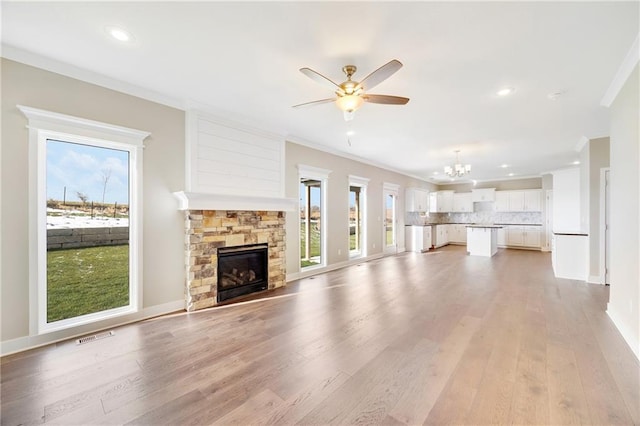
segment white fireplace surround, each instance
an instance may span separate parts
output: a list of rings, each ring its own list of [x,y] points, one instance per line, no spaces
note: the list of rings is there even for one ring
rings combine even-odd
[[[179,201],[179,210],[232,210],[255,211],[297,211],[298,199],[274,197],[264,197],[241,195],[241,196],[221,194],[210,194],[180,191],[173,194]]]

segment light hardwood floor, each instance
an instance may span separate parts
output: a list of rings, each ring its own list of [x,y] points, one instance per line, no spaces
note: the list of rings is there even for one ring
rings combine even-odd
[[[2,358],[1,397],[1,424],[150,424],[154,425],[231,424],[596,424],[640,424],[639,364],[605,313],[608,287],[553,278],[549,254],[519,250],[501,250],[493,259],[467,256],[463,247],[447,247],[425,254],[405,253],[301,280],[258,300],[187,314],[181,313],[114,329],[116,336],[78,346],[71,341]]]

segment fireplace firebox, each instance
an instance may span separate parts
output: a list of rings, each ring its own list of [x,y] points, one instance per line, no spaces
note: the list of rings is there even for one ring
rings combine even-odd
[[[259,245],[252,245],[218,248],[218,282],[217,301],[220,302],[237,297],[268,289],[268,244],[261,244]]]

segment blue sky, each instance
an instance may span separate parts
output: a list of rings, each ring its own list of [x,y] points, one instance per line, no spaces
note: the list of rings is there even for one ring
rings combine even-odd
[[[77,195],[78,191],[88,196],[88,202],[102,202],[105,174],[110,174],[106,187],[104,202],[111,203],[128,204],[128,172],[129,152],[52,140],[47,140],[47,199],[62,200],[65,186],[66,188],[66,201],[80,201]]]

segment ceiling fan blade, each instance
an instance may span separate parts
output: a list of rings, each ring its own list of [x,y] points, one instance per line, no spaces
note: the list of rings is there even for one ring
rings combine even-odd
[[[379,68],[371,73],[361,81],[355,89],[361,88],[366,91],[376,86],[388,78],[400,69],[404,65],[396,59],[394,59]]]
[[[384,95],[366,94],[362,96],[365,101],[370,103],[385,104],[400,105],[404,105],[408,103],[410,99],[405,97],[394,96],[388,95]]]
[[[329,99],[325,99],[308,102],[292,106],[294,108],[300,107],[309,106],[326,103],[333,102],[337,99],[335,98],[327,98]]]
[[[333,81],[319,73],[307,67],[299,69],[302,73],[310,78],[320,84],[328,87],[332,90],[340,89],[339,85]]]

